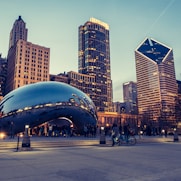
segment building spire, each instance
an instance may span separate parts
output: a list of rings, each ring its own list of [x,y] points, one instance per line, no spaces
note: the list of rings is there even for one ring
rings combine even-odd
[[[21,16],[19,16],[18,20],[22,20]]]
[[[9,49],[16,44],[17,41],[21,39],[27,41],[28,29],[26,28],[26,24],[22,19],[20,15],[17,20],[16,18],[16,21],[14,22],[13,27],[10,33],[9,48]]]

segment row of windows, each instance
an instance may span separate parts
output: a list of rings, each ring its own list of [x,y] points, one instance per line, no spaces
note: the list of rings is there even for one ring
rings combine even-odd
[[[50,77],[46,75],[48,74],[43,75],[39,73],[38,72],[36,76],[37,77],[33,76],[24,75],[23,78],[28,79],[30,78],[32,80],[37,80],[35,79],[39,80],[39,77],[43,78],[48,78]],[[21,74],[18,74],[19,79],[21,76],[22,78]],[[46,80],[47,80],[48,79],[46,79]]]
[[[26,61],[24,62],[34,61],[34,62],[38,60],[38,62],[44,62],[42,61],[46,62],[49,62],[49,59],[44,58],[44,59],[39,57],[37,59],[35,58],[30,59],[28,58],[23,59]],[[22,60],[22,57],[18,58],[21,60]]]
[[[94,77],[86,76],[81,74],[73,73],[71,71],[71,75],[70,75],[72,79],[74,79],[86,81],[91,82],[95,82],[95,78]]]
[[[48,69],[48,65],[45,64],[44,66],[35,64],[31,64],[31,67],[35,67],[39,68],[43,69],[42,68],[47,70]],[[23,69],[21,68],[28,69],[30,68],[29,63],[26,63],[24,64],[28,66],[20,66],[22,65],[18,66],[19,71],[20,70]]]
[[[44,63],[43,67],[41,62],[40,62],[37,64],[34,63],[36,62],[32,63],[32,64],[27,63],[25,62],[24,64],[26,68],[26,66],[30,67],[30,64],[31,66],[32,67],[36,67],[41,68],[48,69],[49,65],[48,63]],[[21,69],[21,66],[18,67]]]
[[[42,54],[43,53],[47,55],[49,54],[49,51],[39,49],[33,48],[31,46],[33,44],[26,42],[26,45],[30,45],[28,46],[26,46],[26,52],[29,53],[30,53],[32,49],[32,53],[35,54],[37,52]],[[22,52],[25,47],[23,46],[23,42],[22,40],[20,48],[20,52]]]
[[[46,74],[48,74],[48,72],[45,68],[44,70],[40,69],[31,68],[31,72],[29,73],[34,74],[36,72],[41,72],[39,73],[44,72]],[[28,74],[29,72],[29,67],[25,67],[25,69],[24,70],[18,69],[18,74],[25,73],[23,74]],[[17,69],[15,69],[15,74],[17,74]]]

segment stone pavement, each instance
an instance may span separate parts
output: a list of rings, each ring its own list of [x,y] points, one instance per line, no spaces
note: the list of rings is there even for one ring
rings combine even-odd
[[[104,145],[97,144],[91,145],[83,145],[55,147],[50,148],[46,147],[37,147],[29,151],[15,151],[14,149],[0,148],[0,181],[75,181],[130,181],[181,181],[181,142],[173,142],[173,137],[143,137],[138,140],[138,144],[131,146],[120,146],[110,147],[109,141]],[[7,141],[5,140],[0,142],[0,144]],[[36,140],[42,139],[40,138]]]

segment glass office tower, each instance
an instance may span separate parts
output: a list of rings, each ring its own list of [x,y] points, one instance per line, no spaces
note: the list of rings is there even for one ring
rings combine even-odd
[[[136,70],[137,82],[137,93],[139,114],[143,115],[144,118],[150,120],[154,122],[156,121],[160,126],[164,126],[174,124],[176,120],[175,115],[175,104],[177,96],[177,87],[175,73],[173,53],[173,50],[169,47],[153,39],[146,38],[138,47],[135,51]]]
[[[84,24],[79,27],[79,62],[78,69],[79,73],[88,75],[95,76],[95,85],[90,96],[96,106],[98,111],[112,111],[112,84],[110,68],[110,53],[109,32],[109,28],[108,24],[94,18],[92,18]]]

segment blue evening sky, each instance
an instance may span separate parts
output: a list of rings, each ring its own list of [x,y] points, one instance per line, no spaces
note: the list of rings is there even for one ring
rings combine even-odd
[[[177,79],[181,81],[181,19],[181,0],[0,0],[0,18],[1,22],[0,35],[0,53],[2,53],[2,57],[6,57],[7,55],[9,40],[9,34],[16,19],[21,15],[28,29],[28,41],[43,46],[50,48],[50,74],[56,74],[70,71],[74,71],[78,72],[78,27],[82,25],[92,17],[96,18],[110,25],[110,43],[111,65],[111,77],[113,81],[113,101],[123,101],[122,83],[129,81],[136,81],[135,60],[134,51],[146,37],[150,37],[172,48],[174,55],[176,74]]]

